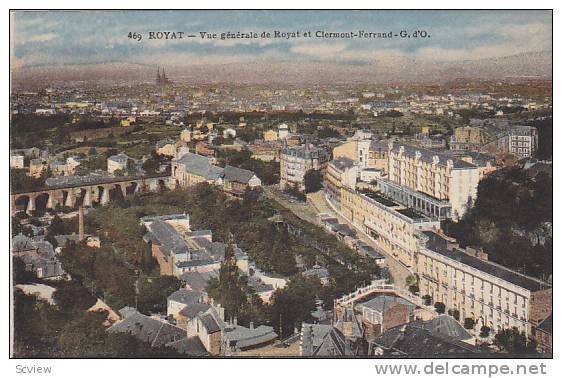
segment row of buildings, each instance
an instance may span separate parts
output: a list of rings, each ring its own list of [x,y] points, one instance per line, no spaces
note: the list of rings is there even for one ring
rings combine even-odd
[[[440,223],[444,219],[459,219],[474,200],[479,180],[495,169],[492,159],[443,153],[399,143],[387,143],[386,153],[380,146],[380,142],[361,138],[359,140],[349,141],[334,150],[334,158],[326,168],[326,197],[348,221],[377,241],[380,247],[408,268],[419,279],[419,295],[428,297],[431,301],[444,303],[447,309],[459,311],[461,322],[468,318],[474,321],[478,330],[485,326],[496,332],[502,329],[515,327],[531,337],[541,322],[548,318],[552,311],[552,286],[489,261],[485,252],[468,247],[463,249],[455,241],[442,233]],[[372,181],[362,181],[362,171],[373,169],[376,173]]]

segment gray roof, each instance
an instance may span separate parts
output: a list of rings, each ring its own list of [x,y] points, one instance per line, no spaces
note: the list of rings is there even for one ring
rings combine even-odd
[[[298,157],[304,159],[323,159],[329,157],[325,150],[313,146],[305,145],[301,146],[287,146],[282,149],[282,153],[288,155]]]
[[[141,340],[150,343],[152,347],[160,347],[172,342],[180,340],[186,337],[186,331],[169,323],[152,318],[142,314],[135,310],[133,311],[128,310],[128,315],[123,320],[112,325],[108,330],[110,332],[124,332],[129,333]]]
[[[188,355],[188,356],[203,357],[208,355],[208,353],[198,337],[194,336],[189,338],[186,337],[176,341],[171,342],[166,344],[166,346],[175,350],[180,353]]]
[[[220,331],[221,329],[218,323],[212,315],[208,313],[205,314],[199,317],[208,334],[214,333]]]
[[[190,290],[183,289],[179,289],[168,296],[167,300],[178,302],[187,305],[199,302],[200,298],[203,296],[202,292]]]
[[[207,157],[196,154],[191,153],[187,153],[179,159],[177,159],[177,163],[183,165],[183,166],[187,172],[203,177],[209,180],[216,180],[222,177],[223,172],[223,168],[212,165]]]
[[[12,251],[15,252],[19,252],[38,249],[37,248],[35,244],[32,240],[32,239],[20,233],[12,238]]]
[[[353,167],[355,163],[354,161],[348,158],[344,157],[340,157],[340,158],[335,159],[330,162],[334,167],[340,171]]]
[[[380,153],[389,151],[388,150],[388,145],[389,141],[387,140],[372,140],[369,146],[369,150],[371,151],[380,152]]]
[[[312,324],[302,323],[302,352],[303,356],[345,356],[348,351],[346,347],[346,341],[342,332],[335,327],[330,325]]]
[[[427,248],[439,254],[481,271],[530,291],[537,291],[551,288],[551,285],[534,278],[518,273],[498,264],[469,255],[465,251],[458,248],[447,249],[447,241],[435,232],[429,231],[421,231],[430,239],[425,243]]]
[[[371,309],[380,313],[383,313],[388,310],[397,305],[404,305],[408,307],[411,312],[416,306],[410,302],[402,298],[388,295],[381,295],[362,303],[357,306],[360,307],[365,307]]]
[[[119,154],[111,156],[107,159],[121,164],[126,164],[129,158],[126,154],[122,153],[119,153]]]
[[[438,165],[446,166],[447,160],[451,160],[453,162],[454,168],[476,168],[476,166],[463,160],[453,157],[445,153],[432,150],[416,146],[412,146],[407,144],[394,143],[392,151],[398,153],[400,147],[404,147],[404,154],[411,158],[415,157],[417,151],[420,153],[420,159],[425,162],[431,164],[433,161],[433,157],[436,156],[440,159]]]
[[[380,253],[374,249],[374,248],[363,242],[359,241],[357,244],[360,251],[366,254],[375,259],[385,259],[385,256]]]
[[[183,238],[172,226],[167,223],[157,219],[149,225],[149,234],[144,238],[149,240],[153,243],[162,246],[162,252],[168,255],[175,254],[188,253],[188,247],[185,240]]]
[[[270,342],[276,339],[278,335],[274,332],[273,327],[262,325],[252,329],[237,325],[227,327],[224,331],[224,338],[228,340],[231,344],[237,348],[243,349]]]
[[[187,318],[190,319],[194,318],[194,317],[203,312],[206,312],[210,308],[212,307],[208,304],[204,303],[194,303],[187,305],[178,313]]]
[[[496,158],[492,155],[487,154],[475,151],[458,151],[449,150],[442,152],[445,154],[450,155],[456,158],[461,159],[466,156],[472,158],[473,164],[480,167],[486,166],[488,162],[492,166],[496,166]]]
[[[181,274],[178,278],[186,283],[192,290],[199,291],[203,291],[206,289],[209,279],[218,277],[218,273],[216,271],[202,272],[194,271],[186,272]]]
[[[428,330],[434,335],[438,335],[446,339],[461,340],[468,340],[474,337],[457,321],[452,316],[441,314],[433,319],[426,321],[417,321],[413,323],[417,326]]]
[[[402,355],[422,357],[429,357],[433,356],[438,357],[467,356],[477,353],[477,349],[471,345],[463,342],[451,339],[446,339],[439,335],[433,334],[428,330],[421,327],[413,323],[397,326],[386,331],[375,340],[373,344],[382,348],[392,355]]]
[[[224,179],[229,181],[233,181],[246,184],[256,175],[253,171],[247,170],[232,166],[226,165],[224,169]]]
[[[22,234],[18,234],[12,238],[12,252],[18,253],[20,252],[24,253],[19,258],[26,264],[30,264],[35,272],[39,269],[41,269],[43,278],[54,277],[60,276],[65,274],[61,264],[57,259],[55,255],[53,246],[48,241],[44,240],[44,236],[39,236],[32,238],[30,238]]]

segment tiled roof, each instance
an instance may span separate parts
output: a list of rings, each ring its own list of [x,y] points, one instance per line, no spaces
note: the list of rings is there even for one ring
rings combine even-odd
[[[194,272],[186,272],[180,275],[178,278],[186,283],[192,290],[199,291],[203,291],[206,289],[209,279],[219,276],[216,271],[203,272],[192,271]]]
[[[278,335],[274,332],[272,327],[263,325],[257,327],[252,329],[237,325],[228,327],[224,331],[224,338],[233,343],[235,343],[236,348],[244,349],[272,341],[276,339]]]
[[[187,153],[177,160],[177,163],[183,165],[186,171],[195,175],[203,177],[209,180],[216,180],[222,177],[223,172],[223,168],[215,166],[211,164],[208,158],[201,155],[191,153]]]
[[[392,296],[386,295],[381,295],[362,303],[357,306],[360,307],[366,307],[375,311],[382,313],[395,306],[401,304],[407,306],[412,311],[416,306],[410,302],[406,300],[399,297]]]
[[[203,357],[208,355],[208,353],[198,337],[194,336],[189,338],[186,337],[176,341],[166,344],[166,346],[175,350],[180,353],[185,354],[189,356],[199,357]]]
[[[189,319],[193,318],[199,314],[206,311],[211,307],[209,304],[203,303],[194,303],[187,305],[178,313],[185,317]]]
[[[158,320],[152,318],[142,314],[135,310],[127,310],[128,314],[123,320],[112,325],[108,330],[110,332],[124,332],[129,333],[141,340],[149,343],[154,347],[160,347],[172,342],[180,340],[186,337],[186,331],[171,324]]]
[[[186,242],[183,238],[172,226],[167,223],[157,219],[150,224],[149,228],[150,234],[146,237],[152,242],[161,246],[164,253],[168,255],[175,254],[187,253],[188,249]]]
[[[442,314],[428,321],[417,321],[413,323],[420,327],[428,330],[434,335],[438,335],[446,339],[463,340],[468,340],[473,338],[463,326],[451,316]]]
[[[167,300],[181,303],[186,305],[196,303],[199,301],[202,296],[202,292],[190,290],[183,289],[179,289],[168,296]]]
[[[391,354],[412,356],[413,357],[427,357],[436,356],[440,357],[465,356],[470,356],[477,352],[477,349],[471,345],[454,339],[446,339],[436,334],[433,334],[428,330],[412,323],[392,328],[383,333],[374,341],[374,345],[381,347]]]
[[[475,168],[476,166],[463,160],[456,158],[444,153],[416,146],[412,146],[407,144],[403,144],[395,143],[392,150],[394,153],[398,153],[400,147],[404,147],[404,154],[411,158],[415,157],[417,151],[420,153],[420,159],[426,163],[432,164],[433,160],[433,157],[436,156],[440,159],[438,165],[445,166],[450,159],[453,162],[454,168]]]
[[[226,165],[224,169],[224,179],[229,181],[233,181],[246,184],[252,179],[255,175],[253,171],[243,169],[228,165]]]
[[[122,153],[119,153],[119,154],[111,156],[107,159],[121,164],[125,164],[129,158],[126,154]]]
[[[344,157],[340,157],[340,158],[335,159],[330,162],[333,166],[340,171],[353,167],[355,163],[354,161],[348,158]]]
[[[330,325],[312,324],[302,323],[302,344],[303,356],[346,356],[345,337],[336,327]]]
[[[205,314],[199,317],[208,334],[214,333],[220,331],[221,329],[215,319],[211,314]]]

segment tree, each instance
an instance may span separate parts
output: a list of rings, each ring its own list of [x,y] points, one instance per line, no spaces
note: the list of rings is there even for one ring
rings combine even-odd
[[[312,170],[309,170],[305,173],[304,178],[305,192],[308,193],[316,192],[321,189],[322,189],[322,175],[320,171],[318,170],[310,169]]]
[[[15,285],[17,284],[30,282],[36,280],[34,273],[26,269],[26,265],[22,259],[18,257],[13,257],[12,262],[13,280]]]
[[[424,303],[424,305],[428,306],[431,305],[432,298],[430,297],[432,296],[425,294],[427,295],[422,296],[422,299]]]
[[[57,305],[57,306],[62,312],[75,313],[82,313],[92,306],[96,303],[96,298],[92,295],[90,291],[75,281],[71,281],[67,282],[62,282],[57,288],[53,295],[53,299]]]
[[[166,276],[150,277],[142,276],[138,282],[139,293],[138,296],[138,308],[140,312],[148,314],[149,313],[161,313],[166,312],[167,304],[167,297],[181,287],[181,282],[175,276]]]
[[[225,311],[225,318],[237,317],[241,307],[247,302],[247,293],[250,291],[246,281],[241,278],[234,260],[230,259],[224,261],[221,265],[218,278],[213,278],[209,280],[207,289],[209,296],[221,304]]]
[[[97,151],[95,147],[90,147],[88,151],[88,155],[90,156],[97,155]]]
[[[494,344],[498,346],[500,349],[509,353],[521,355],[522,354],[526,354],[534,352],[536,349],[536,344],[532,341],[528,340],[525,334],[520,332],[517,328],[514,327],[509,329],[504,329],[495,334],[494,340]]]
[[[406,284],[408,287],[409,291],[413,294],[417,294],[419,291],[418,279],[417,276],[413,275],[408,275],[410,276],[406,277]]]
[[[441,302],[435,302],[434,306],[435,310],[438,314],[442,314],[445,313],[445,304]]]
[[[62,219],[57,215],[55,215],[51,221],[50,225],[47,227],[47,231],[49,235],[61,235],[66,233],[66,228],[64,223]]]
[[[464,328],[469,329],[469,330],[474,328],[475,323],[473,318],[468,317],[464,319]]]
[[[490,327],[484,325],[484,326],[481,327],[479,336],[482,338],[488,338],[490,334],[491,329],[490,328]]]
[[[131,176],[135,176],[137,174],[137,170],[136,165],[132,159],[127,159],[126,166],[125,170],[127,175]]]
[[[318,278],[305,278],[300,274],[291,280],[285,288],[276,290],[271,297],[271,304],[270,317],[273,327],[279,334],[281,339],[293,333],[294,327],[300,327],[303,321],[311,321],[311,312],[315,309],[316,299],[316,294],[322,286]]]

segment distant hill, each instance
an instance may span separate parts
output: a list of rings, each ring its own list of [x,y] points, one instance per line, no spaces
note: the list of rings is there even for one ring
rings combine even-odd
[[[220,64],[220,62],[202,65],[192,61],[180,66],[165,65],[167,74],[173,81],[195,83],[300,84],[373,83],[378,84],[411,82],[416,83],[452,81],[459,78],[468,79],[502,79],[516,77],[532,77],[544,79],[552,79],[552,52],[536,52],[503,57],[476,60],[446,61],[419,59],[401,56],[382,58],[367,62],[355,62],[291,61],[275,61]],[[83,80],[103,82],[128,81],[151,81],[156,74],[156,67],[152,65],[123,62],[101,62],[83,65],[41,66],[12,68],[12,80],[15,85],[34,83],[40,86],[51,81],[66,80],[70,81]]]

